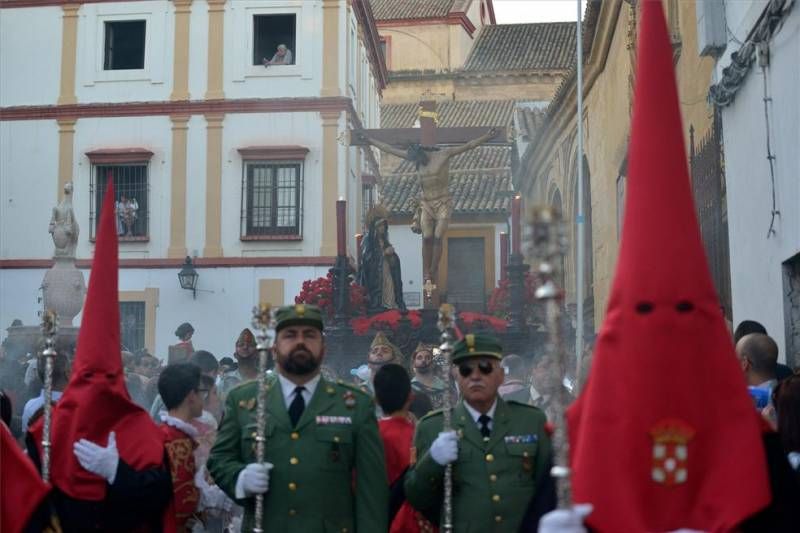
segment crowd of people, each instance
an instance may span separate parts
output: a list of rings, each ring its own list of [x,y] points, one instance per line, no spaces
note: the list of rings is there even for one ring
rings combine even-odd
[[[340,530],[410,532],[435,531],[439,522],[443,465],[458,464],[454,504],[457,530],[467,530],[467,524],[480,524],[493,531],[536,531],[539,519],[555,506],[555,492],[548,470],[553,457],[546,423],[550,390],[547,356],[531,359],[505,354],[495,338],[469,334],[455,346],[450,387],[447,367],[435,361],[436,347],[420,343],[408,359],[382,332],[377,334],[367,355],[366,371],[354,372],[350,383],[343,383],[324,365],[324,324],[318,310],[304,305],[302,320],[294,306],[282,309],[274,350],[270,358],[268,443],[267,464],[253,461],[254,424],[257,366],[256,338],[245,328],[236,339],[232,356],[221,357],[191,346],[192,326],[185,322],[176,331],[179,342],[170,348],[169,365],[147,353],[122,353],[125,387],[132,400],[160,425],[171,475],[164,483],[176,494],[168,508],[180,531],[237,531],[253,526],[252,497],[256,494],[267,494],[267,530],[316,530],[319,524],[333,522]],[[765,446],[776,494],[769,525],[800,525],[793,508],[800,493],[800,375],[778,362],[777,346],[758,322],[747,320],[738,325],[733,337],[744,381],[765,424]],[[3,420],[38,463],[38,450],[29,433],[43,414],[44,393],[33,386],[14,424],[10,395],[2,393]],[[104,476],[113,488],[115,469],[96,466],[116,438],[110,435],[106,448],[85,440],[80,445],[85,470]],[[71,378],[72,353],[59,353],[53,361],[52,400],[57,403]],[[453,431],[443,431],[441,404],[448,393],[455,406]],[[44,379],[42,358],[30,360],[40,390]],[[321,507],[319,498],[340,484],[341,493]],[[40,510],[32,530],[53,519]],[[68,518],[72,513],[61,503],[50,508]],[[149,505],[169,502],[163,495]],[[355,475],[355,489],[351,489],[351,474]],[[119,483],[136,483],[123,477]]]

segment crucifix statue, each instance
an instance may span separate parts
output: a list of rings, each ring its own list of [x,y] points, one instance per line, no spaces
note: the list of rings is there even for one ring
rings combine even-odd
[[[453,209],[453,199],[449,192],[449,163],[453,157],[490,141],[505,143],[502,128],[477,128],[473,127],[437,128],[436,102],[431,100],[420,101],[419,114],[420,128],[356,130],[351,137],[351,145],[372,145],[382,151],[413,162],[420,181],[421,197],[419,202],[420,222],[417,232],[422,234],[423,242],[422,254],[423,264],[423,276],[427,287],[431,288],[437,279],[443,241]],[[427,296],[430,300],[430,289]]]

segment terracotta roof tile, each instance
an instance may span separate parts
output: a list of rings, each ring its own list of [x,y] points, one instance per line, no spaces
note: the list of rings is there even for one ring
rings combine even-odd
[[[370,0],[375,19],[379,21],[384,20],[411,19],[440,18],[447,16],[455,0]]]
[[[453,171],[450,175],[449,190],[454,199],[454,214],[498,214],[507,215],[510,207],[511,189],[511,173],[509,168],[495,171]],[[382,203],[395,215],[413,215],[414,200],[419,197],[419,179],[413,174],[393,174],[385,177],[381,192]]]
[[[544,69],[568,69],[574,60],[576,40],[575,24],[570,22],[552,22],[550,23],[538,23],[491,25],[483,27],[465,63],[464,71],[498,71]]]
[[[496,126],[508,127],[511,125],[515,102],[511,100],[471,100],[467,101],[451,101],[439,102],[437,108],[439,116],[439,127],[473,127]],[[413,103],[405,104],[382,104],[381,109],[381,128],[407,128],[412,127],[417,118],[419,104]]]
[[[480,146],[467,152],[455,156],[450,162],[450,168],[451,172],[468,170],[472,171],[481,170],[509,169],[511,165],[511,146]],[[392,174],[397,174],[410,173],[414,172],[414,163],[404,160],[392,171]]]

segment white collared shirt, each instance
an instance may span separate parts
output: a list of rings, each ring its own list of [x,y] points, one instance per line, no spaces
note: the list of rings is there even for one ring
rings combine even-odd
[[[24,405],[22,416],[22,425],[23,431],[27,431],[28,424],[33,415],[44,405],[44,390],[42,390],[38,396],[31,399]],[[51,394],[51,398],[53,402],[57,402],[63,393],[60,391],[53,390]]]
[[[294,400],[296,387],[301,386],[305,387],[305,389],[302,393],[306,406],[308,405],[322,376],[319,374],[309,381],[302,385],[297,385],[278,372],[277,375],[280,383],[285,404],[286,407],[290,406],[292,401]]]
[[[481,428],[481,424],[478,419],[483,413],[481,413],[469,405],[467,401],[464,401],[464,405],[466,409],[479,429]],[[493,430],[494,416],[497,405],[497,400],[496,398],[488,412],[484,414],[490,417],[490,421],[488,424],[489,429]]]

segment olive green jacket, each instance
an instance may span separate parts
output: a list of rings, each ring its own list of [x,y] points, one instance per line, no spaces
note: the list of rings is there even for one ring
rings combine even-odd
[[[459,533],[480,532],[518,532],[526,511],[544,477],[548,475],[547,466],[550,460],[551,442],[545,430],[545,416],[539,409],[512,401],[507,403],[498,398],[490,436],[486,442],[472,418],[461,401],[453,410],[452,425],[459,435],[459,448],[458,459],[453,465],[453,514],[454,530]],[[417,427],[414,442],[417,461],[406,477],[405,488],[407,499],[415,508],[437,514],[442,510],[444,467],[435,462],[429,452],[429,447],[443,429],[443,412],[439,410],[422,417]]]
[[[264,498],[263,530],[270,532],[350,532],[367,533],[387,531],[388,488],[383,450],[371,399],[361,391],[341,383],[332,383],[322,378],[295,428],[291,427],[280,384],[274,376],[268,379],[265,460],[275,465],[270,472],[269,489]],[[208,469],[217,484],[232,498],[245,507],[243,531],[250,531],[253,525],[254,498],[235,499],[235,489],[238,475],[247,464],[255,462],[256,408],[257,382],[248,382],[231,390],[226,400],[225,414],[208,461]]]

